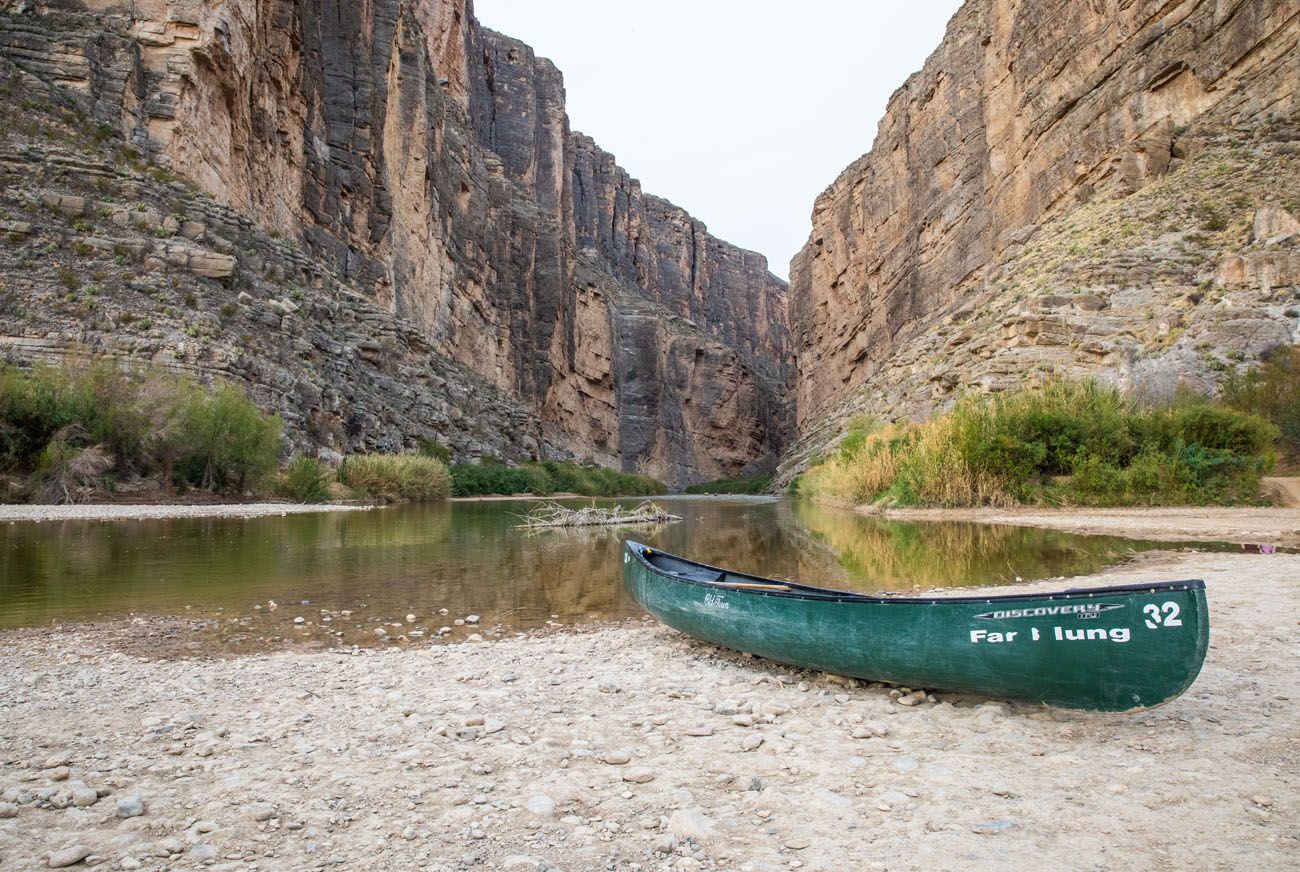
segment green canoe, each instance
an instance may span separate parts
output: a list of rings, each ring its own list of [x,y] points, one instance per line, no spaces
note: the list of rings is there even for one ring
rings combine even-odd
[[[706,641],[800,667],[920,688],[944,689],[1086,710],[1125,711],[1149,708],[1176,698],[1192,684],[1202,666],[1208,643],[1208,615],[1203,581],[1190,580],[1030,594],[912,598],[869,596],[746,575],[690,561],[629,541],[624,552],[624,579],[633,597],[646,611],[670,627]]]

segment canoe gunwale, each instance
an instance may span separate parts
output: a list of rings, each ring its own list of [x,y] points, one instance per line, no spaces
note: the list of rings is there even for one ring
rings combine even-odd
[[[649,547],[629,539],[624,542],[626,550],[648,570],[664,580],[723,590],[735,594],[838,603],[867,603],[885,605],[934,605],[938,604],[1007,603],[1049,600],[1064,600],[1143,593],[1178,592],[1205,590],[1203,579],[1191,579],[1038,592],[974,596],[908,597],[879,596],[817,587],[787,580],[773,579],[734,571],[698,562]],[[725,587],[712,580],[698,579],[672,573],[657,566],[644,555],[647,550],[654,554],[661,554],[676,561],[726,576],[786,587],[788,590],[754,588]]]

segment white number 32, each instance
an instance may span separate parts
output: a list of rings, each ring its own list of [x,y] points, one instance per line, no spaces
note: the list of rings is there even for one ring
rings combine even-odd
[[[1180,617],[1180,608],[1178,604],[1173,602],[1165,602],[1161,607],[1154,604],[1149,604],[1144,607],[1143,611],[1147,616],[1145,623],[1148,628],[1155,629],[1162,625],[1166,627],[1174,627],[1183,626]]]

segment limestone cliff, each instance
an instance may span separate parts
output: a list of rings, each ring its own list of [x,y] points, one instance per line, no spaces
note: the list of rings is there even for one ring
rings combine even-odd
[[[951,20],[941,46],[892,97],[871,151],[845,170],[815,203],[812,236],[792,264],[792,317],[798,364],[799,444],[788,457],[787,476],[835,435],[844,417],[861,412],[887,418],[924,414],[964,393],[1002,389],[1045,374],[1098,375],[1139,391],[1168,392],[1180,381],[1210,386],[1219,372],[1297,337],[1296,285],[1300,280],[1300,235],[1288,230],[1300,187],[1300,3],[1295,0],[1137,0],[1133,2],[1054,0],[969,0]]]
[[[718,240],[698,221],[667,202],[646,195],[609,154],[568,126],[561,74],[524,44],[479,27],[468,0],[377,0],[366,5],[332,0],[63,0],[47,3],[5,0],[0,25],[0,51],[25,71],[72,92],[89,117],[119,132],[148,157],[302,248],[342,283],[415,328],[435,352],[532,410],[540,422],[540,454],[588,459],[646,473],[676,484],[751,471],[773,464],[791,427],[792,346],[787,325],[786,290],[761,257]]]

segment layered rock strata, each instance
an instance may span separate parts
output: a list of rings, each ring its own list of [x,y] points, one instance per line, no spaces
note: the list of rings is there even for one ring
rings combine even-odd
[[[88,0],[42,4],[25,0],[0,19],[0,50],[24,70],[75,94],[89,116],[119,132],[154,161],[195,182],[203,191],[290,239],[377,306],[415,325],[433,351],[478,374],[534,412],[541,423],[540,455],[579,457],[654,475],[677,485],[771,466],[791,428],[792,347],[787,325],[786,290],[761,257],[718,240],[686,212],[642,192],[638,184],[590,139],[569,130],[560,72],[521,43],[479,27],[467,0],[379,0],[371,4],[302,0],[156,0],[130,3]],[[632,328],[651,309],[655,330]]]
[[[1167,392],[1180,381],[1208,388],[1227,367],[1243,364],[1274,344],[1296,341],[1295,267],[1300,241],[1280,216],[1297,214],[1297,153],[1300,148],[1300,2],[1271,0],[1109,3],[968,1],[950,22],[943,43],[892,98],[872,150],[848,168],[816,201],[811,238],[792,264],[792,319],[797,351],[799,443],[788,457],[787,476],[834,437],[846,416],[863,413],[888,418],[924,415],[966,393],[1004,389],[1052,373],[1099,375],[1140,392]],[[1261,220],[1279,232],[1257,231]]]

